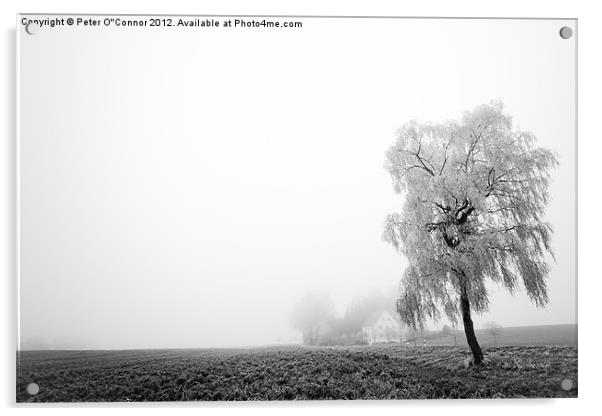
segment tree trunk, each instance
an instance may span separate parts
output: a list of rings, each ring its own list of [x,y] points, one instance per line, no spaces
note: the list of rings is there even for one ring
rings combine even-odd
[[[467,342],[472,352],[474,359],[475,366],[482,363],[483,355],[479,344],[475,335],[473,322],[471,317],[469,301],[467,295],[463,294],[460,298],[461,304],[461,309],[464,326]]]

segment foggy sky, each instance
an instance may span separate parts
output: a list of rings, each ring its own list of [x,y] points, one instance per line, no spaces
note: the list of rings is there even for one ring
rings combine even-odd
[[[19,324],[21,348],[135,348],[233,346],[266,344],[293,339],[288,317],[292,305],[309,289],[330,292],[340,313],[354,295],[397,285],[406,261],[380,238],[385,216],[402,208],[383,167],[385,151],[395,138],[395,130],[410,119],[439,121],[460,118],[463,112],[492,99],[502,99],[517,128],[531,130],[539,139],[538,144],[558,152],[560,167],[554,171],[548,217],[554,228],[553,247],[556,257],[549,280],[550,303],[545,310],[537,309],[521,290],[514,297],[492,286],[490,312],[474,318],[477,326],[494,319],[504,326],[576,323],[575,228],[575,39],[563,40],[557,34],[562,25],[574,26],[572,21],[337,19],[303,19],[304,28],[285,30],[165,30],[124,29],[80,30],[72,28],[43,29],[35,36],[20,34],[20,241]]]

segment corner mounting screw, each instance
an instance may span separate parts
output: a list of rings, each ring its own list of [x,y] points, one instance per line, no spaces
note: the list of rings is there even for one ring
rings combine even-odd
[[[565,26],[561,28],[559,32],[561,38],[566,39],[572,38],[573,32],[572,28]]]

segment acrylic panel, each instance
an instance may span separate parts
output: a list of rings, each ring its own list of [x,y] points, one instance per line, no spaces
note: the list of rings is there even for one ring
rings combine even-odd
[[[476,19],[321,16],[21,15],[17,16],[18,240],[18,334],[16,396],[18,402],[322,400],[555,397],[577,397],[576,98],[577,20],[567,19]]]

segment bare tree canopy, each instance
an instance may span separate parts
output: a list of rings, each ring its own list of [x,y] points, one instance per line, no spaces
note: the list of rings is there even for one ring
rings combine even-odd
[[[548,300],[546,281],[549,268],[544,255],[550,252],[551,226],[542,219],[547,203],[551,169],[558,165],[556,156],[549,150],[535,146],[536,138],[530,132],[513,130],[511,117],[504,113],[502,102],[491,102],[464,114],[463,120],[437,124],[410,122],[400,129],[396,140],[386,153],[386,167],[392,178],[395,192],[404,195],[402,212],[389,215],[386,220],[383,238],[409,259],[409,265],[404,274],[398,308],[401,318],[412,327],[423,327],[427,318],[438,319],[442,311],[455,324],[462,317],[468,338],[474,335],[470,311],[482,312],[487,310],[489,301],[485,283],[489,278],[513,293],[521,280],[528,295],[537,306],[544,306]],[[472,347],[476,362],[480,361],[478,345],[475,338]]]

